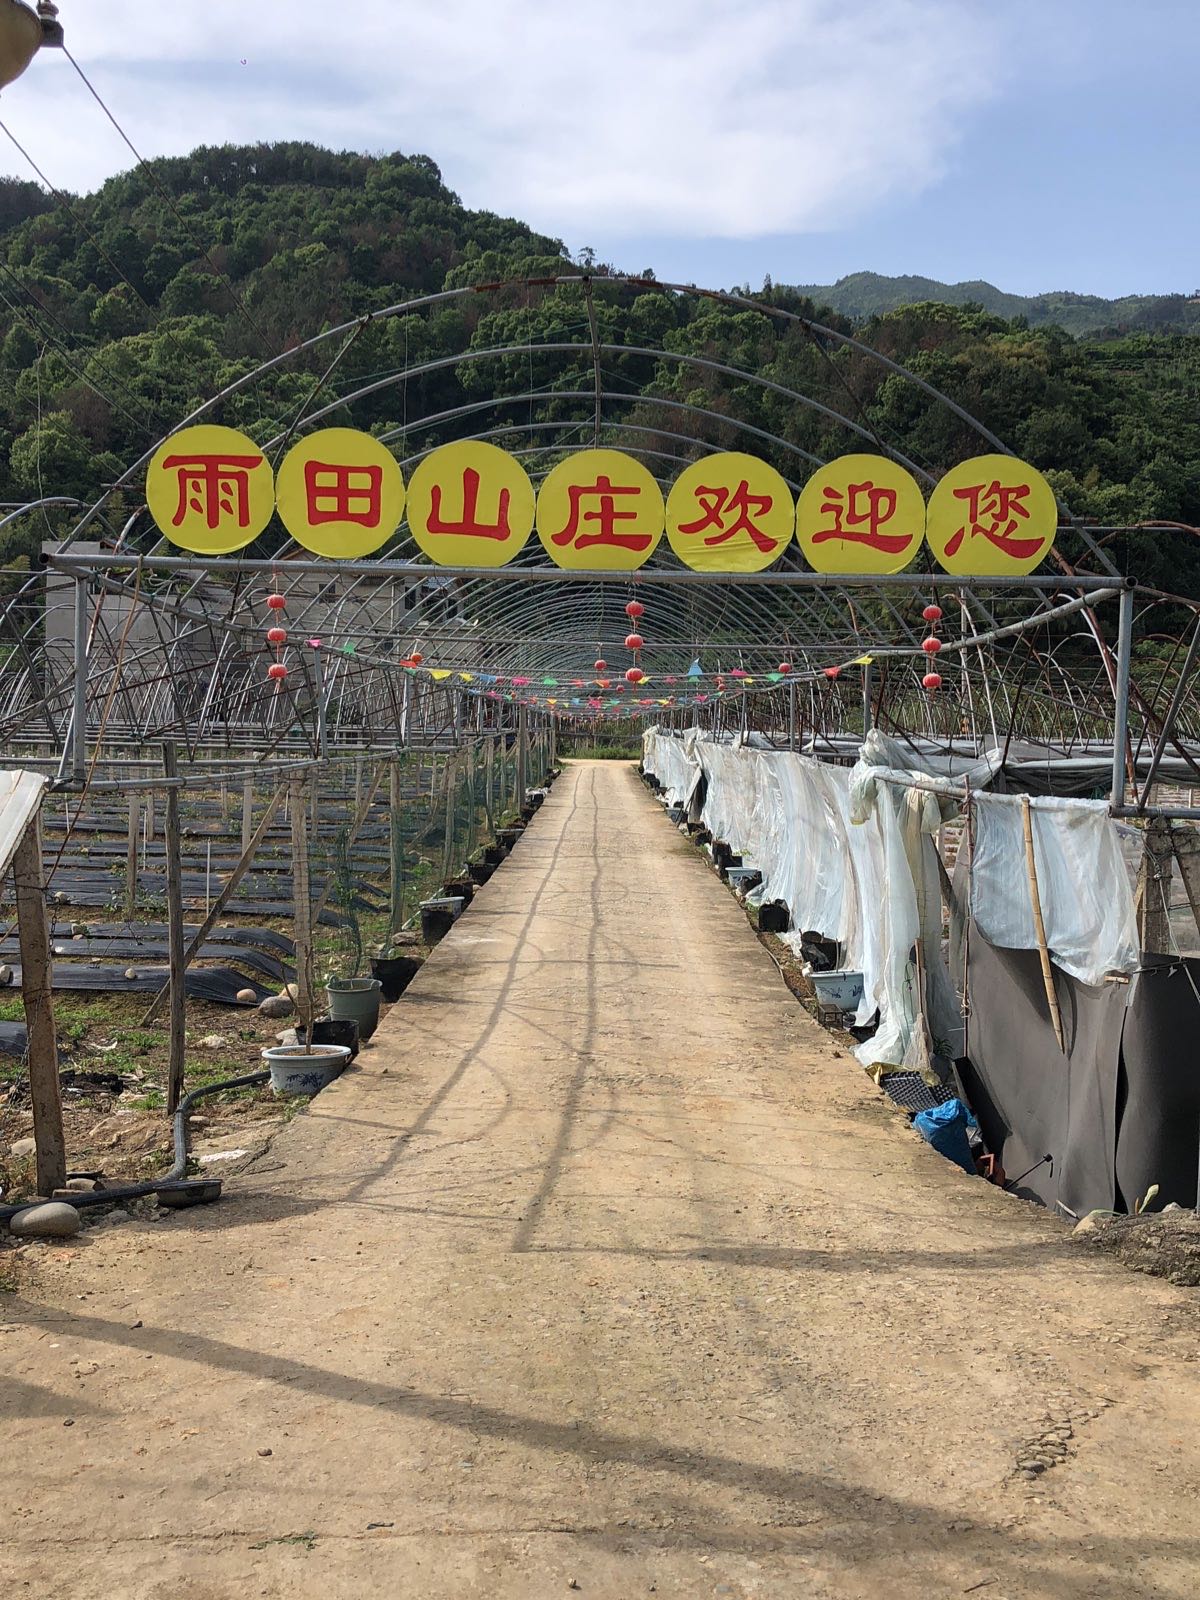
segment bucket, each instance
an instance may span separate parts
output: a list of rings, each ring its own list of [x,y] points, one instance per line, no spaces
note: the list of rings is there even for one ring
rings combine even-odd
[[[359,1050],[358,1023],[352,1019],[335,1019],[331,1018],[314,1022],[313,1028],[313,1041],[315,1048],[330,1045],[343,1046],[348,1048],[350,1052],[349,1058],[351,1062],[357,1057]],[[306,1038],[306,1031],[302,1023],[296,1028],[297,1036],[303,1043]]]
[[[269,1067],[272,1088],[276,1094],[287,1096],[312,1096],[324,1089],[340,1075],[349,1061],[350,1051],[347,1046],[315,1045],[311,1054],[302,1046],[277,1046],[262,1050],[262,1057]]]
[[[335,1020],[352,1020],[358,1023],[359,1042],[366,1042],[373,1034],[378,1024],[381,993],[381,984],[377,978],[356,978],[343,980],[335,980],[325,987],[331,1018]]]
[[[844,969],[839,971],[810,972],[808,976],[818,999],[836,1005],[844,1012],[856,1013],[864,993],[864,980],[861,972]]]
[[[431,946],[437,944],[447,934],[463,908],[463,901],[457,897],[445,897],[430,900],[421,904],[421,925],[423,942]]]
[[[421,958],[403,955],[387,957],[373,958],[371,962],[372,975],[380,981],[382,999],[388,1003],[392,1003],[399,999],[422,965]]]

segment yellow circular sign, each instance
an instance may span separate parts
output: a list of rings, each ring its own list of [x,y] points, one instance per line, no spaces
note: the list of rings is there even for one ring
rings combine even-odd
[[[385,446],[365,432],[344,428],[320,430],[298,441],[285,456],[277,475],[277,501],[280,518],[295,541],[312,553],[332,559],[358,559],[379,550],[395,533],[403,515],[405,492],[401,469]]]
[[[163,535],[181,549],[207,555],[225,555],[242,549],[260,535],[270,522],[275,506],[274,477],[264,453],[248,436],[232,428],[204,425],[181,430],[158,448],[147,469],[146,498],[150,513]]]
[[[590,449],[567,456],[546,476],[537,501],[537,529],[544,547],[557,565],[567,570],[630,571],[639,568],[650,558],[662,535],[665,511],[661,491],[648,469],[627,454],[609,449]]]
[[[525,470],[511,454],[483,441],[465,441],[444,446],[427,455],[411,475],[408,500],[408,526],[423,553],[442,565],[496,568],[509,562],[524,546],[534,524],[535,490]]]
[[[1058,509],[1052,489],[1040,473],[1023,461],[997,454],[974,458],[954,468],[942,477],[931,495],[928,512],[928,543],[939,565],[950,574],[1006,577],[1028,575],[1043,561],[1053,547],[1058,521]]]
[[[730,452],[711,455],[687,468],[674,483],[666,503],[666,530],[671,547],[685,564],[697,571],[733,573],[761,571],[774,562],[790,542],[795,526],[795,504],[790,489],[780,474],[763,460],[742,453]]]
[[[918,553],[925,531],[925,503],[916,479],[886,456],[853,453],[839,458],[816,470],[803,489],[797,505],[796,537],[811,567],[819,573],[891,574],[903,570]]]

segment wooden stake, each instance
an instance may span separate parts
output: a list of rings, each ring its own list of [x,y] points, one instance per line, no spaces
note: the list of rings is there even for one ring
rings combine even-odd
[[[294,931],[296,974],[299,998],[298,1009],[302,1022],[306,1029],[306,1038],[310,1041],[313,1019],[313,1004],[311,978],[312,946],[311,935],[312,924],[309,874],[308,835],[305,795],[306,776],[297,772],[290,778],[290,803],[293,863],[294,905]]]
[[[140,827],[140,796],[136,793],[131,793],[128,802],[128,823],[125,904],[124,908],[126,917],[132,919],[136,911],[138,882],[138,839]]]
[[[1200,931],[1200,832],[1190,828],[1174,828],[1171,832],[1171,841],[1186,895],[1199,935]]]
[[[1054,983],[1051,963],[1045,932],[1035,858],[1030,799],[1022,794],[1021,799],[1027,871],[1035,929],[1044,984],[1053,1025],[1060,1052],[1066,1054],[1060,1009]]]
[[[1165,819],[1155,818],[1150,821],[1145,832],[1144,854],[1139,869],[1136,897],[1136,913],[1140,950],[1156,954],[1169,954],[1172,942],[1169,913],[1172,874],[1171,863],[1173,848],[1169,824]]]
[[[389,777],[390,890],[390,921],[389,934],[396,934],[403,920],[403,844],[401,818],[400,761],[394,757],[388,763]]]
[[[247,776],[244,780],[243,787],[241,827],[241,848],[243,853],[249,848],[254,829],[253,818],[254,786],[252,777]]]
[[[201,926],[188,944],[183,954],[183,965],[185,970],[192,962],[229,900],[235,892],[258,851],[286,793],[282,786],[271,799],[255,833],[229,877],[224,884]],[[151,1025],[169,991],[169,982],[155,996],[142,1020],[143,1028]]]
[[[52,997],[49,927],[42,878],[42,840],[40,812],[28,825],[12,857],[22,972],[22,992],[28,1035],[28,1066],[36,1148],[37,1188],[39,1195],[48,1196],[66,1183],[66,1155]]]
[[[173,785],[167,789],[165,808],[165,847],[169,956],[169,1054],[167,1110],[173,1116],[183,1095],[186,1045],[186,973],[184,957],[185,936],[182,885],[181,837],[178,788]],[[176,745],[169,741],[162,746],[165,775],[173,780],[178,774]]]

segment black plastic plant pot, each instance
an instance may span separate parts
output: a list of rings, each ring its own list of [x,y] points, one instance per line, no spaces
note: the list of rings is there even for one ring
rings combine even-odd
[[[443,896],[461,898],[464,902],[464,908],[471,903],[476,887],[468,874],[454,879],[447,880],[442,889]]]
[[[483,851],[483,863],[493,869],[502,864],[506,855],[506,849],[502,843],[497,842],[486,846]]]
[[[762,905],[759,909],[758,918],[758,926],[760,931],[768,933],[779,934],[787,932],[790,926],[790,911],[783,901],[774,901]]]
[[[453,912],[449,907],[423,906],[421,910],[421,928],[423,941],[430,946],[436,945],[448,934],[455,920]]]
[[[313,1022],[313,1042],[315,1046],[332,1045],[349,1047],[350,1052],[349,1060],[353,1061],[359,1053],[359,1029],[357,1021],[353,1019],[336,1019],[331,1018]],[[297,1028],[297,1037],[303,1043],[307,1042],[307,1031],[302,1023]]]
[[[486,860],[469,863],[467,870],[473,884],[478,887],[488,882],[496,870],[496,866]]]
[[[712,836],[710,831],[704,827],[700,827],[693,833],[693,841],[699,848],[711,844],[712,840]]]
[[[421,959],[411,956],[390,956],[371,959],[372,975],[380,981],[382,999],[389,1004],[397,1001],[416,975],[422,964]]]
[[[515,826],[498,829],[498,839],[508,852],[512,849],[524,830],[523,826]]]

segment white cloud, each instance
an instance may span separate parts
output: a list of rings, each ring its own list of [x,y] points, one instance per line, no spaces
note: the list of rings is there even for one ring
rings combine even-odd
[[[737,238],[836,229],[862,220],[880,201],[916,197],[941,175],[969,118],[1005,87],[1003,27],[978,0],[620,0],[586,10],[552,0],[449,0],[419,8],[384,0],[168,0],[59,0],[70,48],[144,155],[180,153],[202,143],[307,137],[336,147],[420,151],[433,157],[468,204],[510,214],[570,240],[644,235]],[[48,52],[2,97],[0,114],[57,184],[83,190],[132,162],[65,60]],[[30,175],[0,136],[0,171]]]

